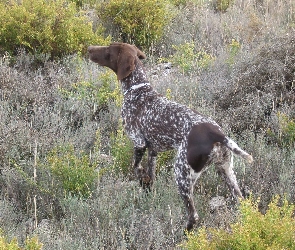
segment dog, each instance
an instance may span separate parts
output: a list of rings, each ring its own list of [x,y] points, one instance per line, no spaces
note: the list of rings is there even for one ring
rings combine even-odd
[[[146,187],[151,187],[155,179],[155,170],[157,153],[175,148],[177,152],[174,168],[175,177],[179,192],[187,209],[188,219],[186,227],[188,231],[192,230],[198,220],[198,214],[195,207],[193,199],[193,188],[196,181],[204,170],[213,162],[219,174],[223,176],[229,188],[234,196],[238,199],[243,197],[237,182],[235,174],[233,170],[233,153],[242,157],[250,163],[253,161],[252,156],[240,148],[233,140],[226,136],[219,125],[213,120],[185,106],[169,100],[155,91],[149,82],[146,74],[140,59],[145,59],[146,55],[135,46],[124,43],[113,43],[108,46],[89,46],[88,51],[90,60],[102,66],[106,66],[115,72],[119,81],[120,81],[124,98],[122,109],[122,115],[125,131],[132,141],[134,145],[134,151],[133,168],[142,185]],[[147,148],[148,152],[148,160],[147,169],[145,169],[139,164]]]

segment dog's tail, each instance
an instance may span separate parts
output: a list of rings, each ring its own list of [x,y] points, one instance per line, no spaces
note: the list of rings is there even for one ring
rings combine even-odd
[[[224,138],[223,144],[228,148],[235,154],[240,156],[246,160],[250,163],[254,162],[253,161],[253,157],[249,154],[243,150],[231,139],[227,137]]]

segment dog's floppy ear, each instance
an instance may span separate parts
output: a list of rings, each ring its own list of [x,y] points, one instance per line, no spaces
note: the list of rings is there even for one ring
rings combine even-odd
[[[118,80],[121,80],[129,75],[135,68],[135,58],[136,56],[133,50],[123,48],[125,49],[122,49],[119,55],[117,63],[117,76]]]
[[[145,59],[146,57],[144,53],[140,51],[137,47],[129,45],[130,44],[121,44],[121,47],[120,52],[118,56],[117,69],[117,76],[118,80],[121,80],[129,75],[135,69],[135,65],[136,57],[140,59]]]
[[[146,55],[140,50],[135,46],[134,46],[137,52],[137,55],[139,59],[146,59]]]

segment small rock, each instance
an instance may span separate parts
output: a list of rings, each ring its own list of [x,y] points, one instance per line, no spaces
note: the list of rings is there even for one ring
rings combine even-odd
[[[226,205],[226,201],[224,197],[222,196],[216,196],[218,197],[213,197],[209,202],[210,210],[213,211],[225,206]]]

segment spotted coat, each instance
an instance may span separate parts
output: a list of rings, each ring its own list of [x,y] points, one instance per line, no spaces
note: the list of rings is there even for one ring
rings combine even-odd
[[[238,147],[236,143],[225,135],[219,125],[211,119],[185,106],[169,100],[158,93],[153,89],[148,80],[140,59],[146,58],[144,54],[134,46],[120,43],[115,43],[108,46],[91,46],[88,48],[90,59],[100,65],[109,67],[116,73],[121,83],[124,99],[122,109],[122,116],[124,125],[126,132],[134,144],[134,161],[133,165],[135,172],[143,186],[150,188],[155,180],[155,170],[157,153],[171,149],[177,149],[177,154],[174,169],[176,182],[178,186],[179,192],[184,201],[188,214],[187,230],[191,230],[197,221],[198,217],[193,200],[193,188],[197,179],[210,163],[214,163],[218,172],[225,180],[234,196],[242,198],[242,194],[237,183],[236,177],[233,171],[233,164],[232,151],[252,163],[252,156]],[[146,170],[140,164],[146,149],[148,149],[148,166]]]

